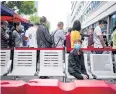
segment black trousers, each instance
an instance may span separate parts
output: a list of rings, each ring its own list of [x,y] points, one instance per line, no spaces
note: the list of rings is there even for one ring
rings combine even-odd
[[[41,63],[39,62],[40,60],[40,50],[37,50],[37,62],[36,67],[36,71],[38,71],[37,67],[38,69],[38,63]]]

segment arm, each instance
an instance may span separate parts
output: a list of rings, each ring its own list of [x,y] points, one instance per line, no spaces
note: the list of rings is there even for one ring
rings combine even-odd
[[[7,40],[9,39],[9,36],[6,32],[2,31],[1,30],[1,35],[2,39]]]
[[[82,35],[84,37],[89,37],[89,35],[85,34],[79,34]]]
[[[104,40],[102,35],[98,35],[98,39],[99,38],[101,43],[104,48],[105,46]]]
[[[28,40],[28,36],[29,38],[28,34],[28,30],[26,30],[24,38],[24,40]]]
[[[47,28],[45,26],[44,28],[44,32],[43,32],[46,40],[50,43],[52,44],[52,41],[51,36]]]

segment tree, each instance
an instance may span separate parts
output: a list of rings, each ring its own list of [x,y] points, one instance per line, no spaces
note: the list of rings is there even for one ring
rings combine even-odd
[[[14,10],[15,11],[17,11],[17,13],[22,14],[29,15],[35,13],[37,10],[34,4],[34,1],[11,1],[5,2],[7,1],[2,1],[2,5],[3,4],[8,7]]]
[[[40,17],[38,16],[31,15],[29,18],[29,19],[33,24],[38,23],[40,23]],[[50,31],[50,24],[48,20],[45,25],[46,25],[46,26]]]
[[[50,24],[47,20],[46,26],[50,31]]]
[[[34,15],[30,16],[29,20],[34,24],[36,23],[40,23],[40,17],[38,16],[32,16]]]

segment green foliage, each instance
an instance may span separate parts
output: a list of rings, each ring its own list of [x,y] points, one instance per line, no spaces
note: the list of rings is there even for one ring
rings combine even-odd
[[[50,31],[50,24],[47,20],[46,26]]]
[[[38,23],[40,23],[40,17],[38,16],[31,15],[29,19],[33,24]],[[46,25],[46,26],[50,31],[50,23],[47,21],[45,25]]]
[[[3,4],[10,8],[14,10],[17,10],[18,13],[21,14],[29,15],[35,13],[37,10],[34,4],[34,1],[7,1],[9,2],[3,1],[2,4]]]
[[[34,15],[30,16],[29,20],[30,18],[30,20],[33,24],[38,23],[40,23],[40,17],[38,16],[32,16]]]

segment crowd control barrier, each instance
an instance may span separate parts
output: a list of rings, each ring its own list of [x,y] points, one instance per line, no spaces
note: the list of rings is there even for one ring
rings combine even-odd
[[[0,81],[1,94],[26,94],[25,89],[25,84],[27,84],[23,81],[19,81],[9,80],[4,80]]]
[[[65,50],[64,48],[3,48],[0,50]],[[90,46],[90,47],[85,48],[81,48],[81,50],[88,51],[116,51],[116,49],[113,49],[112,47],[98,48],[94,48]],[[72,48],[66,48],[66,50],[67,50],[70,51],[74,49]]]
[[[116,92],[116,84],[109,84],[109,85],[114,92]]]
[[[1,81],[0,80],[1,94],[116,94],[116,84],[109,84],[106,82],[102,80],[75,80],[72,82],[68,83],[64,83],[59,81],[55,79],[33,79],[35,80],[30,80],[30,81],[26,83],[22,81],[15,81],[11,80]]]
[[[43,80],[39,79],[37,79],[29,81],[28,85],[27,83],[27,89],[26,87],[27,91],[26,89],[27,94],[116,94],[116,90],[115,92],[105,81],[95,80],[76,80],[70,83],[65,83],[57,81],[59,80],[55,80],[47,79],[49,80],[43,79],[45,80],[41,79]]]

